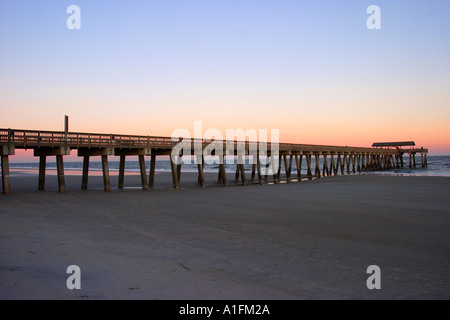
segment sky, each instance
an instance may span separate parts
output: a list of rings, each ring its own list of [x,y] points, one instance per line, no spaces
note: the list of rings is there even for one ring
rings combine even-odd
[[[182,0],[144,1],[130,0],[48,1],[0,0],[0,128],[47,130],[64,130],[64,115],[70,116],[70,131],[163,136],[170,136],[174,130],[184,128],[193,132],[194,121],[202,121],[203,130],[217,129],[225,133],[225,129],[279,129],[280,142],[335,145],[370,146],[373,142],[414,140],[417,146],[427,147],[433,155],[450,154],[450,0],[402,0],[357,0]],[[372,15],[365,12],[370,5],[380,6],[381,29],[369,30],[365,22]],[[68,30],[66,20],[71,16],[66,11],[71,4],[80,7],[80,29]]]

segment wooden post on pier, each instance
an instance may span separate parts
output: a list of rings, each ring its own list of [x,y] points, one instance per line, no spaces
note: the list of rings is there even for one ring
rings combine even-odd
[[[286,155],[284,155],[284,164],[285,168],[286,180],[289,184],[290,180],[290,175],[292,163],[292,155],[290,155],[289,164],[288,163]]]
[[[146,174],[145,161],[144,155],[139,155],[138,158],[139,158],[139,162],[141,179],[142,189],[144,190],[148,190],[148,186]]]
[[[334,159],[334,154],[332,153],[329,155],[331,156],[330,169],[330,174],[332,174],[336,175],[337,170],[336,165]]]
[[[278,182],[280,182],[281,181],[280,176],[281,176],[281,172],[282,160],[283,156],[281,153],[278,158],[278,166],[276,175],[277,177]]]
[[[83,164],[82,181],[82,190],[87,190],[88,185],[88,181],[89,163],[90,157],[88,156],[84,156],[83,159]]]
[[[329,176],[330,174],[330,172],[328,166],[327,159],[327,155],[326,153],[322,153],[323,157],[323,169],[322,171],[324,176]]]
[[[65,192],[65,180],[64,175],[63,156],[61,155],[56,155],[57,176],[58,186],[58,192]]]
[[[416,161],[415,157],[416,153],[415,152],[411,153],[413,154],[413,165],[415,169],[416,167]]]
[[[256,168],[255,157],[253,157],[252,163],[251,178],[251,183],[255,183],[254,182],[256,175]]]
[[[118,187],[119,189],[123,189],[124,185],[124,181],[125,167],[126,156],[125,155],[121,155],[120,158],[119,168],[118,183]]]
[[[41,154],[40,158],[39,167],[38,187],[38,191],[44,191],[45,189],[45,181],[46,163],[46,156],[42,156]]]
[[[275,185],[276,184],[279,182],[277,178],[278,178],[278,171],[276,167],[275,158],[275,157],[272,153],[271,156],[271,163],[270,161],[272,168],[272,173]]]
[[[303,155],[295,155],[295,159],[297,171],[297,174],[298,182],[301,182],[301,173],[302,161]]]
[[[307,174],[309,179],[311,180],[312,178],[311,160],[312,155],[311,154],[307,154],[309,155],[306,155],[307,167]]]
[[[254,183],[256,175],[256,171],[257,171],[258,177],[258,182],[261,186],[262,185],[262,181],[261,166],[260,160],[259,153],[255,155],[253,155],[252,160],[252,167],[251,182]]]
[[[336,165],[338,173],[340,168],[341,174],[344,174],[344,170],[343,163],[341,155],[341,153],[338,153],[337,161]]]
[[[61,155],[56,155],[57,172],[58,180],[58,190],[60,193],[65,192],[66,189],[65,184],[64,170],[63,161],[63,156]]]
[[[155,169],[156,163],[156,155],[153,151],[151,154],[150,166],[149,179],[149,186],[150,188],[154,188]]]
[[[180,185],[181,177],[182,160],[182,156],[184,155],[180,154],[178,157],[178,163],[176,169],[177,167],[177,173],[178,185]],[[199,175],[198,180],[198,184],[201,184],[200,177]]]
[[[219,156],[219,174],[218,183],[224,185],[222,186],[227,186],[226,172],[225,167],[225,158],[223,154],[222,154],[220,155]]]
[[[315,157],[315,174],[317,178],[321,178],[320,165],[319,161],[320,157],[319,159],[319,154],[316,154]]]
[[[258,181],[261,186],[263,184],[261,168],[261,165],[259,153],[256,156],[257,161],[257,165]]]
[[[244,166],[244,158],[242,155],[238,155],[236,170],[236,177],[235,182],[238,183],[239,183],[239,176],[241,179],[241,185],[244,186],[246,185],[245,171]]]
[[[409,168],[412,168],[412,153],[409,153]]]
[[[356,162],[355,164],[356,158],[356,154],[354,154],[351,156],[352,164],[352,172],[355,173],[356,173]]]
[[[109,168],[108,161],[108,157],[107,155],[103,155],[101,156],[102,162],[103,180],[104,182],[104,191],[108,192],[111,191],[110,182]]]
[[[344,152],[343,159],[341,167],[341,171],[343,175],[345,172],[345,167],[347,164],[347,154],[345,153]]]
[[[267,183],[269,180],[269,174],[270,164],[271,162],[269,161],[270,157],[266,155],[266,161],[264,167],[264,181]]]
[[[174,160],[173,158],[175,157],[174,155],[170,155],[170,160],[172,177],[173,187],[175,189],[179,189],[179,182],[177,174],[177,166],[176,161],[179,159]]]
[[[1,154],[1,163],[2,169],[1,167],[2,173],[2,193],[5,194],[9,194],[10,192],[10,176],[9,163],[9,159],[8,155]]]
[[[198,175],[198,181],[199,185],[203,188],[205,188],[205,184],[204,173],[203,168],[204,170],[204,160],[203,155],[197,155],[196,157],[197,161]]]

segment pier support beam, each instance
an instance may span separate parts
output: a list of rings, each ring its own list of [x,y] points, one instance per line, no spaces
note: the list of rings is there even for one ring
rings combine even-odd
[[[126,160],[126,156],[138,156],[139,167],[140,169],[141,182],[142,190],[148,190],[149,182],[148,184],[147,179],[145,165],[145,157],[146,155],[150,156],[152,153],[150,148],[146,147],[147,148],[134,148],[114,149],[113,155],[120,157],[119,169],[118,182],[118,188],[122,190],[124,186],[125,166]],[[111,153],[107,152],[104,154],[108,155]]]
[[[152,151],[151,156],[150,164],[149,181],[149,187],[152,188],[154,187],[155,168],[156,164],[156,153],[155,155]]]
[[[60,193],[65,192],[66,189],[65,184],[64,167],[63,162],[63,156],[61,155],[56,155],[57,172],[58,180],[58,190]]]
[[[53,148],[49,147],[34,149],[34,156],[40,157],[39,173],[38,190],[43,191],[45,188],[45,181],[46,159],[47,156],[56,156],[57,173],[58,189],[59,192],[65,192],[66,188],[65,187],[65,179],[64,174],[63,155],[70,155],[70,148],[66,146],[60,146]]]
[[[205,184],[204,173],[203,168],[204,170],[204,160],[203,155],[197,155],[196,159],[197,159],[198,177],[198,181],[199,185],[203,188],[205,188]]]
[[[307,169],[307,174],[309,179],[311,180],[312,178],[311,160],[311,158],[312,156],[309,154],[310,155],[306,155]]]
[[[10,180],[9,161],[9,156],[7,155],[3,155],[2,153],[1,157],[1,161],[2,181],[2,193],[5,194],[9,194],[10,192]]]
[[[177,165],[172,156],[170,156],[170,160],[171,168],[172,178],[173,188],[175,189],[179,189],[179,181],[177,173]]]
[[[139,162],[141,179],[142,188],[143,190],[147,190],[149,189],[148,186],[146,174],[145,161],[144,155],[139,155],[138,158],[139,158]]]
[[[257,171],[258,177],[258,182],[261,186],[262,185],[262,181],[261,166],[259,154],[255,155],[253,155],[252,162],[252,167],[251,182],[254,183],[256,175],[256,171]]]
[[[290,180],[290,176],[292,163],[292,155],[290,155],[289,159],[289,163],[287,159],[287,155],[283,155],[284,159],[284,163],[286,178],[286,180],[289,184]]]
[[[271,162],[273,178],[275,184],[277,184],[279,182],[278,179],[278,169],[275,160],[275,156],[273,155],[271,155]]]
[[[297,174],[298,182],[301,182],[301,171],[302,161],[303,155],[295,155],[295,161],[297,170]]]
[[[0,146],[1,167],[2,179],[2,193],[5,194],[9,194],[11,190],[10,181],[9,155],[13,155],[15,154],[15,150],[14,146],[10,142],[9,145]],[[11,133],[9,131],[9,138]]]
[[[259,185],[262,185],[263,184],[261,168],[261,163],[259,153],[258,153],[256,157],[257,161],[257,167],[258,179]]]
[[[82,190],[87,190],[88,185],[88,181],[89,163],[90,157],[88,156],[84,156],[83,159],[83,164],[82,181]]]
[[[125,166],[126,157],[125,155],[121,155],[120,158],[119,166],[118,183],[118,187],[119,189],[123,189],[124,185]]]
[[[239,176],[241,180],[241,185],[244,186],[246,185],[246,181],[244,165],[244,158],[242,155],[238,155],[236,171],[236,183],[239,183]]]
[[[323,155],[323,168],[322,173],[323,171],[323,176],[329,176],[330,174],[327,161],[327,154],[325,153],[321,154]]]
[[[107,147],[105,148],[78,148],[78,157],[84,157],[83,171],[82,184],[82,189],[87,189],[88,174],[89,162],[89,157],[94,156],[101,156],[103,176],[104,186],[104,190],[108,193],[111,189],[110,184],[110,180],[108,160],[108,155],[114,155],[114,148]],[[119,178],[120,176],[120,169],[119,171]]]
[[[330,154],[331,157],[330,168],[329,170],[331,175],[332,174],[337,175],[337,168],[335,163],[334,156],[333,154]]]
[[[315,174],[317,178],[321,178],[321,176],[319,160],[320,159],[318,154],[316,154],[315,157]]]
[[[109,166],[108,161],[108,157],[107,155],[103,155],[101,156],[102,162],[102,166],[104,185],[104,191],[106,192],[110,192],[111,190],[110,183]]]
[[[227,180],[225,166],[225,158],[223,154],[219,154],[219,167],[218,184],[225,186],[227,186]]]
[[[38,187],[38,191],[44,191],[45,189],[45,181],[46,163],[46,156],[40,156],[39,168]]]

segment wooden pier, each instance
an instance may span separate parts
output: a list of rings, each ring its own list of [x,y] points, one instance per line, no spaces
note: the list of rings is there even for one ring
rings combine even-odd
[[[277,170],[271,173],[271,181],[279,184],[281,177],[281,168],[284,167],[285,182],[302,181],[302,161],[306,161],[307,171],[305,178],[309,178],[352,173],[400,168],[404,166],[403,155],[409,154],[409,167],[416,167],[416,154],[421,154],[421,166],[426,168],[428,150],[423,148],[400,149],[317,145],[283,143],[279,143],[277,152],[272,154],[270,142],[261,150],[259,142],[247,141],[222,141],[191,139],[182,140],[191,150],[191,154],[196,156],[198,172],[198,182],[201,187],[205,187],[203,168],[205,161],[203,155],[205,148],[218,145],[223,147],[222,152],[213,152],[212,155],[219,156],[218,183],[224,186],[228,185],[227,177],[225,173],[225,156],[238,157],[236,168],[235,183],[243,185],[250,183],[264,184],[269,182],[269,168],[267,164],[263,169],[261,159],[265,157],[264,163],[277,163]],[[0,129],[0,147],[3,195],[10,193],[9,156],[15,155],[15,149],[34,149],[34,155],[40,159],[39,169],[38,190],[45,190],[45,181],[46,161],[48,156],[56,156],[58,187],[59,192],[65,192],[65,183],[63,157],[70,154],[70,150],[77,150],[79,158],[83,156],[82,189],[87,189],[90,157],[101,157],[105,191],[111,191],[108,156],[120,156],[118,188],[123,188],[126,156],[138,156],[139,161],[142,189],[146,190],[154,187],[156,157],[161,156],[170,156],[179,141],[174,141],[169,137],[142,136],[51,131]],[[179,189],[182,164],[175,161],[170,157],[173,188]],[[243,157],[251,157],[253,161],[250,181],[245,177]],[[150,170],[148,180],[145,164],[145,156],[150,156]],[[176,156],[180,158],[184,155],[180,150]],[[315,158],[315,168],[310,167]],[[296,173],[291,171],[295,163]],[[320,167],[320,158],[324,164]]]

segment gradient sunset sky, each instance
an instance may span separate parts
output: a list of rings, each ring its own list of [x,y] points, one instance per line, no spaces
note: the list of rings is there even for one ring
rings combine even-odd
[[[429,147],[431,154],[450,154],[450,0],[399,1],[329,0],[184,0],[136,1],[130,0],[46,1],[0,0],[0,128],[63,130],[64,115],[70,115],[70,131],[170,136],[175,129],[184,128],[193,131],[194,120],[203,120],[203,128],[232,129],[280,129],[280,142],[360,146],[369,146],[376,141],[415,140],[418,146]],[[81,30],[70,30],[66,27],[67,7],[74,4],[81,8]],[[368,30],[366,8],[373,3],[381,8],[381,30]]]

